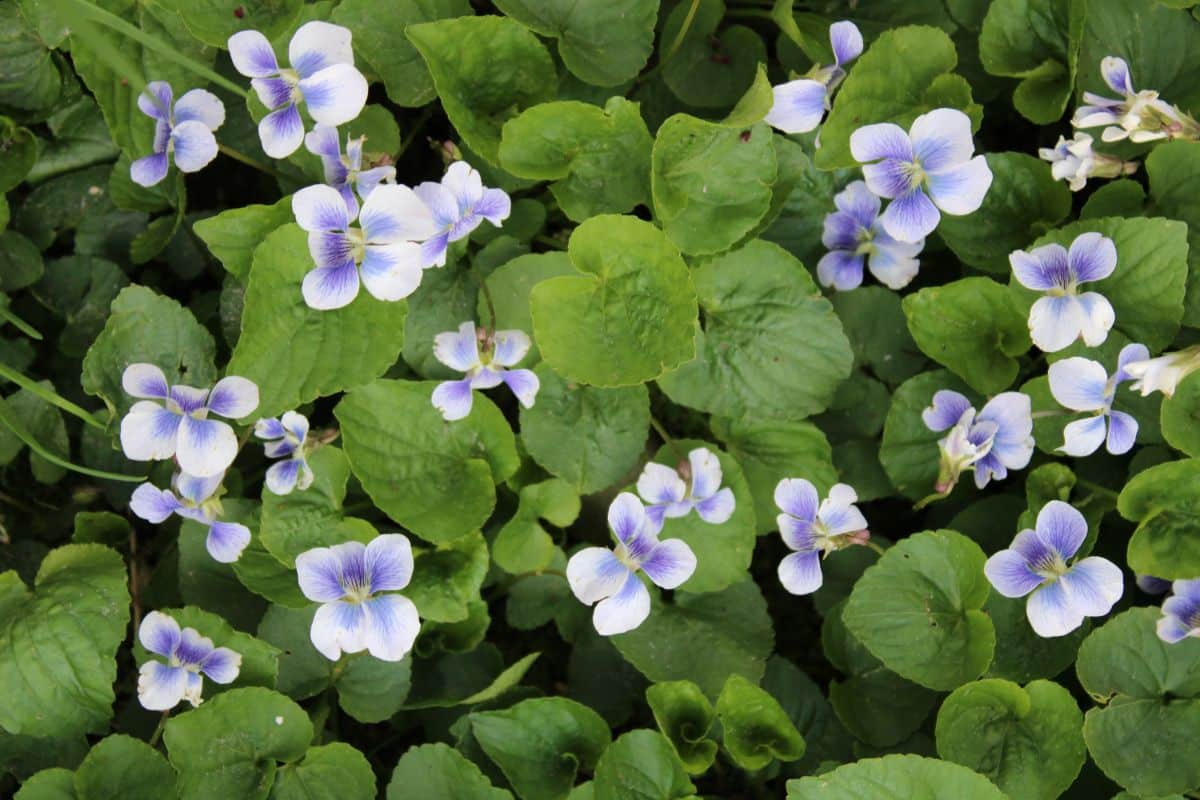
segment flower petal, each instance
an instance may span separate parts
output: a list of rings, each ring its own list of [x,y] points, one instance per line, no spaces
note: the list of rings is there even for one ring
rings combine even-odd
[[[173,98],[172,88],[167,81],[150,81],[146,86],[146,90],[139,94],[137,101],[137,106],[142,113],[155,120],[170,121]]]
[[[336,661],[340,659],[343,652],[354,653],[366,649],[366,613],[361,603],[350,603],[339,600],[323,604],[317,611],[310,628],[310,638],[315,648],[329,660]]]
[[[840,66],[847,64],[857,58],[862,53],[864,45],[862,34],[854,23],[847,20],[832,23],[829,29],[830,40],[836,64]]]
[[[981,206],[984,198],[992,183],[993,176],[984,156],[980,155],[963,164],[938,173],[930,173],[927,177],[928,191],[934,203],[945,213],[958,216],[970,214],[978,210]]]
[[[146,400],[135,403],[121,422],[120,437],[123,451],[127,458],[137,461],[144,461],[168,459],[175,455],[178,441],[178,432],[182,417],[151,401]]]
[[[1037,516],[1036,532],[1040,540],[1059,554],[1064,561],[1073,557],[1086,538],[1088,529],[1087,522],[1080,512],[1068,503],[1058,500],[1052,500],[1042,507]]]
[[[720,488],[723,479],[720,461],[712,451],[706,448],[695,448],[689,452],[688,457],[691,473],[691,496],[698,500],[710,497]]]
[[[1105,408],[1108,376],[1103,366],[1098,362],[1080,357],[1071,357],[1056,362],[1049,367],[1048,373],[1049,383],[1052,395],[1059,404],[1069,409],[1077,411],[1093,411]]]
[[[422,241],[436,234],[437,228],[430,210],[411,188],[402,185],[386,184],[377,187],[366,200],[360,214],[359,223],[363,230],[366,241],[373,243],[388,243],[404,241]]]
[[[327,603],[341,599],[345,594],[341,581],[341,563],[337,553],[327,547],[318,547],[306,551],[297,556],[295,563],[300,591],[310,600],[318,602]]]
[[[472,320],[460,324],[457,330],[436,334],[434,342],[434,354],[438,361],[456,371],[466,372],[481,365],[475,324]]]
[[[1169,644],[1178,643],[1195,632],[1177,617],[1165,615],[1156,622],[1156,633],[1159,639]]]
[[[257,408],[260,399],[258,385],[246,378],[235,376],[227,376],[219,381],[212,389],[208,399],[207,406],[210,412],[231,419],[238,419],[248,416]]]
[[[834,250],[825,254],[818,262],[817,269],[818,280],[822,286],[834,288],[839,291],[850,291],[857,288],[862,284],[865,256],[846,250]]]
[[[307,305],[315,310],[331,310],[341,308],[350,304],[358,294],[360,281],[358,271],[352,260],[347,260],[340,265],[313,269],[305,275],[302,284],[302,294]]]
[[[1027,288],[1037,291],[1045,291],[1053,289],[1065,289],[1070,281],[1066,249],[1057,243],[1036,248],[1027,252],[1023,251],[1013,251],[1009,256],[1010,265],[1018,282]]]
[[[1059,580],[1073,608],[1086,616],[1094,617],[1107,615],[1123,593],[1123,576],[1119,567],[1107,559],[1096,556],[1092,556],[1075,563]]]
[[[280,159],[288,157],[300,147],[304,134],[304,125],[299,112],[294,103],[289,104],[270,113],[259,122],[258,130],[263,151],[270,157]]]
[[[913,146],[908,134],[897,125],[890,123],[881,123],[860,127],[851,134],[849,142],[852,156],[861,163],[887,158],[903,161],[912,161],[914,157]]]
[[[507,370],[502,375],[503,380],[524,408],[531,408],[535,404],[536,396],[540,388],[540,381],[537,375],[531,370],[523,369]]]
[[[137,688],[139,703],[148,710],[163,711],[173,708],[183,699],[188,680],[188,671],[181,667],[171,667],[159,661],[151,660],[144,663],[140,668]]]
[[[1137,420],[1132,416],[1124,412],[1114,410],[1110,413],[1106,447],[1109,453],[1116,455],[1121,455],[1128,452],[1135,443],[1139,426]]]
[[[244,525],[237,523],[214,521],[210,527],[206,540],[206,548],[212,558],[221,563],[235,563],[251,540],[250,530]]]
[[[529,351],[531,346],[531,340],[527,334],[519,330],[503,330],[495,332],[493,339],[494,343],[493,363],[508,367],[514,366],[522,360]]]
[[[292,104],[292,96],[293,84],[284,79],[275,77],[257,78],[251,81],[251,86],[261,103],[270,112]]]
[[[434,390],[431,399],[433,405],[442,415],[446,421],[456,421],[467,417],[471,410],[473,403],[472,383],[470,377],[461,380],[441,382]]]
[[[871,192],[883,198],[894,198],[908,193],[913,190],[911,162],[897,159],[886,159],[877,163],[867,164],[862,167],[862,171],[865,182]]]
[[[774,491],[774,503],[784,512],[800,520],[811,522],[815,520],[819,504],[819,497],[815,486],[808,480],[801,478],[779,480]]]
[[[215,94],[203,89],[194,89],[185,93],[174,106],[174,114],[176,125],[189,121],[195,121],[202,124],[211,131],[215,131],[224,123],[226,114],[224,104]]]
[[[643,504],[636,494],[628,492],[621,492],[610,505],[607,514],[608,525],[619,541],[629,546],[642,534],[646,524],[646,514]]]
[[[696,570],[697,560],[691,548],[682,539],[668,539],[656,544],[650,552],[649,557],[642,561],[641,568],[654,584],[664,589],[675,589],[688,580]]]
[[[340,166],[341,154],[341,146],[339,134],[336,127],[318,123],[305,135],[304,146],[309,152],[322,158],[326,165],[327,184],[329,175],[328,168],[330,162],[337,162]]]
[[[135,160],[130,167],[130,179],[142,187],[150,187],[156,185],[166,177],[169,167],[169,160],[166,152],[160,152]]]
[[[842,211],[838,211],[826,215],[823,222],[822,231],[822,245],[831,250],[854,251],[859,245],[861,239],[865,237],[866,229],[853,214]],[[869,196],[873,198],[878,204],[878,197],[866,190]],[[865,185],[860,180],[859,184]]]
[[[1115,313],[1109,301],[1101,294],[1094,292],[1087,292],[1078,296],[1077,301],[1080,311],[1081,327],[1080,332],[1084,343],[1090,347],[1097,347],[1105,341],[1108,333],[1115,321]]]
[[[1031,338],[1034,344],[1044,352],[1056,352],[1066,348],[1079,338],[1084,322],[1084,312],[1077,297],[1069,296],[1046,296],[1035,301],[1031,308],[1028,322]]]
[[[365,632],[365,646],[371,655],[383,661],[394,662],[402,660],[411,650],[420,630],[420,622],[417,608],[411,600],[400,595],[389,594],[373,597],[362,604],[366,615]]]
[[[409,297],[419,286],[423,275],[421,246],[413,242],[398,242],[391,244],[367,244],[360,268],[363,286],[376,299],[387,302],[393,302]]]
[[[367,81],[358,69],[348,64],[337,64],[325,68],[299,82],[299,88],[311,117],[317,122],[334,126],[346,124],[359,116],[365,106],[368,90]]]
[[[915,157],[926,173],[938,173],[961,166],[970,160],[974,150],[970,118],[960,110],[948,108],[939,108],[918,116],[911,125],[909,132]]]
[[[230,36],[227,45],[234,68],[242,75],[254,78],[261,78],[277,74],[279,70],[277,61],[270,43],[262,33],[254,30],[244,30]]]
[[[1150,356],[1148,348],[1144,345],[1139,343],[1132,343],[1123,347],[1118,355],[1117,371],[1113,378],[1116,385],[1134,378],[1126,372],[1126,366],[1131,363],[1148,360]]]
[[[1118,257],[1114,242],[1109,238],[1095,232],[1080,234],[1072,243],[1068,252],[1068,266],[1078,283],[1094,282],[1109,277],[1116,269]]]
[[[291,67],[304,77],[336,64],[352,65],[354,61],[351,31],[347,28],[319,20],[305,23],[295,33],[289,43],[288,54]]]
[[[304,188],[295,193],[292,198],[292,208],[297,224],[306,231],[315,232],[344,231],[349,227],[350,221],[345,204],[337,190],[329,186],[319,184]]]
[[[800,552],[816,550],[816,540],[812,521],[800,519],[785,513],[776,516],[777,526],[784,542],[789,549]]]
[[[171,617],[159,611],[151,611],[143,618],[138,630],[138,639],[142,646],[149,652],[169,658],[173,655],[180,644],[182,635],[181,629],[177,621]]]
[[[155,365],[146,363],[134,363],[127,366],[122,375],[122,386],[125,392],[133,397],[142,398],[165,399],[169,396],[169,385],[166,377],[162,370]]]
[[[984,569],[985,575],[996,591],[1004,597],[1013,598],[1023,597],[1038,587],[1045,580],[1031,569],[1029,562],[1023,554],[1014,549],[1005,549],[994,554],[986,561]]]
[[[822,586],[823,578],[820,561],[820,555],[817,551],[793,552],[781,560],[777,570],[779,579],[784,588],[790,593],[796,595],[803,595],[810,594],[816,591]]]
[[[892,237],[903,242],[915,242],[923,239],[935,230],[940,220],[940,214],[936,206],[922,190],[917,189],[892,199],[880,219],[883,228]]]
[[[1130,72],[1127,64],[1121,57],[1107,56],[1101,60],[1101,72],[1105,81],[1112,90],[1122,95],[1133,95],[1134,91]]]
[[[828,90],[825,84],[812,79],[799,79],[773,87],[773,104],[763,121],[786,134],[806,133],[815,130],[819,125],[826,111]]]
[[[266,472],[264,482],[267,489],[274,494],[280,496],[288,495],[296,488],[301,462],[296,459],[289,458],[273,464]]]
[[[358,193],[365,201],[380,184],[395,181],[396,171],[394,166],[381,166],[358,172],[355,178],[355,186]]]
[[[242,655],[226,647],[217,647],[203,659],[200,666],[203,674],[218,684],[228,684],[233,682],[239,674],[242,661]]]
[[[835,206],[842,212],[848,215],[859,225],[869,230],[879,215],[881,204],[879,197],[872,192],[864,181],[858,180],[850,183],[834,197]]]
[[[481,174],[465,161],[460,160],[450,163],[440,183],[448,190],[455,200],[459,216],[463,215],[482,198],[484,191]]]
[[[404,589],[412,578],[414,562],[410,540],[402,534],[384,534],[377,537],[367,544],[364,554],[364,566],[369,587],[371,592],[396,591]]]
[[[1026,604],[1027,617],[1035,633],[1044,638],[1060,637],[1070,633],[1081,626],[1085,616],[1075,609],[1059,581],[1054,581],[1038,588],[1032,594]]]
[[[171,516],[181,505],[170,490],[161,490],[149,483],[143,483],[134,490],[129,502],[129,508],[137,516],[142,519],[155,524],[161,523]]]
[[[186,416],[181,418],[176,456],[182,471],[198,477],[210,477],[223,472],[232,464],[237,454],[238,442],[234,431],[228,424],[215,420]]]
[[[609,636],[627,632],[636,628],[649,616],[651,604],[649,592],[635,573],[630,572],[618,594],[598,602],[593,613],[593,623],[600,636]]]
[[[1104,443],[1106,432],[1106,420],[1104,416],[1098,415],[1074,421],[1064,426],[1063,432],[1064,442],[1057,450],[1073,457],[1085,457],[1095,452]]]
[[[923,249],[924,240],[914,243],[897,242],[881,230],[876,236],[873,251],[868,258],[867,265],[872,275],[887,287],[896,290],[904,288],[915,278],[919,271],[920,262],[915,256]]]
[[[586,547],[572,555],[567,565],[566,576],[573,594],[582,602],[590,605],[616,594],[631,573],[629,569],[619,561],[610,549],[599,547]]]
[[[511,215],[511,200],[506,192],[497,188],[489,188],[484,191],[482,197],[474,204],[473,213],[498,227]]]
[[[174,476],[173,483],[176,490],[182,498],[197,506],[202,504],[215,494],[224,477],[224,472],[208,477],[198,477],[181,471]]]
[[[648,462],[639,476],[636,486],[637,492],[645,502],[656,504],[676,503],[682,500],[686,494],[687,488],[686,484],[674,469],[668,466],[652,462]]]
[[[963,394],[950,390],[939,390],[934,394],[930,406],[922,411],[922,419],[927,428],[933,431],[938,432],[949,429],[957,425],[964,413],[972,408],[970,401]]]
[[[727,521],[735,511],[736,503],[734,495],[731,489],[727,487],[720,490],[711,496],[695,504],[696,511],[703,520],[711,524],[721,524]]]

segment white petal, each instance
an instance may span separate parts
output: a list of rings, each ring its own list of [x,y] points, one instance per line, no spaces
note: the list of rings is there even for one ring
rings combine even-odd
[[[657,504],[677,503],[683,500],[687,489],[685,482],[681,479],[676,471],[670,467],[648,461],[639,477],[636,486],[638,493],[645,502]]]
[[[238,442],[233,429],[226,423],[209,419],[202,420],[184,416],[180,425],[176,456],[181,468],[186,472],[198,477],[210,477],[223,472],[232,464],[237,454]]]
[[[384,661],[394,662],[402,660],[412,648],[420,629],[420,623],[417,608],[408,598],[395,594],[375,596],[363,604],[366,615],[365,632],[366,649],[374,657]]]
[[[318,184],[301,189],[292,196],[292,209],[298,225],[303,229],[311,232],[342,231],[348,228],[350,222],[346,206],[337,190],[324,184]]]
[[[310,631],[310,638],[315,648],[323,655],[331,661],[339,660],[343,652],[350,653],[360,652],[366,649],[366,616],[362,604],[338,601],[323,604],[314,616]]]
[[[1094,416],[1068,423],[1063,430],[1064,444],[1056,449],[1073,457],[1083,457],[1093,453],[1104,443],[1106,432],[1106,421],[1104,416]]]
[[[170,667],[158,661],[151,660],[144,663],[140,668],[137,688],[139,702],[144,708],[154,711],[165,711],[173,708],[183,699],[187,687],[188,671],[180,667]]]
[[[1066,348],[1078,338],[1083,324],[1083,313],[1077,298],[1069,296],[1048,296],[1037,299],[1031,308],[1028,322],[1032,341],[1040,349],[1045,352],[1056,352]]]
[[[335,64],[353,65],[352,32],[347,28],[319,20],[305,23],[295,33],[289,43],[288,53],[290,65],[304,76],[310,75],[317,71]]]
[[[609,636],[627,632],[636,628],[649,616],[651,604],[649,592],[635,573],[629,573],[621,590],[616,594],[598,603],[593,613],[593,623],[598,633],[603,636]]]
[[[245,30],[232,35],[227,42],[227,47],[235,69],[241,74],[248,77],[259,78],[267,77],[278,73],[277,61],[270,43],[262,33],[254,30]]]
[[[1090,347],[1097,347],[1105,341],[1108,333],[1115,321],[1115,313],[1110,303],[1104,296],[1094,292],[1089,292],[1079,295],[1078,299],[1081,321],[1081,335],[1084,343]]]
[[[965,215],[973,213],[979,209],[992,183],[993,176],[984,156],[980,155],[961,165],[936,173],[930,173],[927,177],[930,197],[943,212],[953,215]]]
[[[1104,408],[1106,404],[1106,385],[1109,377],[1103,366],[1098,362],[1080,357],[1071,357],[1054,363],[1049,367],[1048,375],[1051,392],[1057,402],[1064,407],[1077,411],[1092,411]]]
[[[388,243],[403,241],[422,241],[436,234],[438,230],[430,210],[410,187],[394,184],[386,184],[376,187],[366,200],[360,214],[359,220],[367,242]]]
[[[566,572],[568,583],[573,593],[581,602],[590,605],[616,594],[630,574],[630,570],[621,563],[609,549],[600,547],[587,547],[574,554],[568,562]]]
[[[176,103],[174,109],[174,116],[177,124],[191,120],[199,122],[212,131],[216,131],[224,122],[226,114],[224,105],[216,95],[203,89],[194,89],[185,93]]]
[[[338,64],[324,68],[299,82],[299,88],[311,117],[318,123],[334,126],[343,125],[357,118],[365,106],[368,90],[368,85],[362,73],[353,66],[345,64]]]
[[[423,277],[421,246],[413,242],[398,242],[393,244],[366,245],[364,258],[360,267],[362,283],[368,292],[379,301],[393,302],[406,298],[418,288]]]
[[[138,639],[142,646],[149,652],[169,658],[179,646],[182,636],[182,632],[178,622],[171,617],[159,611],[151,611],[143,619],[138,631]]]
[[[1085,616],[1074,608],[1059,582],[1055,581],[1040,587],[1031,594],[1026,606],[1027,617],[1036,634],[1044,638],[1060,637],[1066,635],[1079,628],[1083,622]]]
[[[123,451],[128,459],[139,461],[161,460],[170,458],[175,455],[178,441],[178,432],[182,418],[153,402],[147,400],[135,403],[121,422],[120,437]]]
[[[231,419],[239,419],[250,415],[257,407],[260,399],[258,386],[253,381],[239,376],[227,376],[219,381],[212,389],[207,402],[209,412]]]
[[[143,363],[135,363],[129,365],[122,374],[122,386],[125,392],[134,397],[152,399],[164,399],[168,397],[169,391],[169,385],[166,377],[162,370],[153,364]]]

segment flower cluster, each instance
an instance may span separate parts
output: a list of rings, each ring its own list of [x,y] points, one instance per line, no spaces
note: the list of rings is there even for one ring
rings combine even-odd
[[[878,196],[871,192],[863,181],[853,181],[833,199],[838,210],[825,216],[821,243],[830,251],[818,261],[817,273],[820,284],[843,292],[854,289],[863,284],[864,266],[882,283],[892,289],[899,290],[909,284],[918,273],[920,263],[917,258],[924,246],[924,238],[911,242],[898,241],[885,231],[879,216],[881,202]]]
[[[1112,409],[1117,387],[1123,382],[1132,379],[1126,369],[1129,364],[1146,360],[1149,356],[1147,348],[1140,344],[1130,344],[1123,348],[1118,357],[1117,371],[1110,377],[1099,362],[1079,357],[1068,358],[1051,364],[1048,374],[1051,393],[1058,403],[1070,410],[1093,413],[1089,417],[1069,423],[1064,429],[1064,444],[1058,449],[1070,456],[1080,457],[1093,454],[1104,442],[1109,453],[1119,455],[1128,452],[1134,445],[1139,425],[1132,415]]]
[[[238,560],[251,538],[250,530],[243,524],[219,520],[223,512],[220,501],[224,472],[209,478],[201,478],[179,471],[172,479],[173,490],[161,490],[149,483],[139,485],[130,499],[130,510],[139,517],[154,524],[160,524],[173,515],[192,520],[208,528],[205,547],[214,560],[224,563],[231,563]]]
[[[314,474],[307,461],[306,443],[309,429],[308,418],[294,411],[285,412],[280,419],[271,418],[261,419],[255,423],[254,435],[258,438],[265,440],[264,453],[267,458],[281,459],[266,470],[265,485],[272,492],[278,495],[286,495],[297,489],[303,491],[311,485],[314,479]]]
[[[171,85],[163,81],[152,81],[138,98],[137,103],[140,111],[155,121],[153,154],[136,160],[131,164],[130,175],[134,182],[145,187],[155,186],[166,177],[172,157],[180,171],[187,173],[199,171],[216,157],[218,148],[214,133],[225,121],[225,107],[215,95],[205,90],[195,89],[187,92],[175,103]]]

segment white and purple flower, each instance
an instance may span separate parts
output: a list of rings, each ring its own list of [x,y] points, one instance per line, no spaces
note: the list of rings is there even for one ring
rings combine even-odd
[[[636,495],[623,491],[611,504],[608,511],[608,523],[618,542],[614,550],[601,547],[587,547],[574,554],[566,565],[567,580],[574,595],[586,605],[595,604],[593,623],[599,635],[610,636],[634,630],[649,616],[651,605],[650,593],[637,574],[643,571],[655,585],[665,589],[677,588],[691,577],[697,565],[695,554],[687,544],[679,539],[658,540],[656,527]]]
[[[1054,148],[1039,148],[1038,153],[1040,158],[1050,163],[1052,176],[1056,180],[1066,180],[1071,191],[1078,191],[1084,188],[1090,177],[1111,178],[1134,173],[1138,167],[1137,162],[1126,162],[1113,155],[1097,152],[1092,149],[1093,137],[1083,132],[1076,132],[1074,138],[1069,140],[1061,136]]]
[[[845,67],[862,53],[864,44],[861,33],[855,24],[849,21],[840,21],[830,25],[829,34],[835,63],[831,65],[816,65],[805,77],[773,87],[774,102],[765,119],[768,124],[788,134],[803,133],[815,130],[830,107],[830,98],[846,75]]]
[[[863,543],[867,536],[867,521],[855,504],[858,499],[855,490],[847,484],[834,484],[825,500],[821,502],[815,486],[806,479],[782,479],[774,490],[775,502],[782,512],[777,517],[777,524],[784,542],[792,552],[781,561],[778,567],[778,576],[785,589],[794,595],[804,595],[817,591],[823,583],[821,558],[836,550]]]
[[[219,521],[219,517],[223,512],[219,497],[224,474],[203,478],[180,472],[173,475],[172,484],[174,490],[161,490],[149,483],[139,485],[130,499],[130,510],[139,517],[154,524],[161,523],[174,514],[197,522],[207,527],[206,548],[214,560],[223,563],[235,563],[251,540],[251,532],[246,526],[239,523]]]
[[[422,272],[421,242],[436,232],[430,211],[410,188],[398,185],[379,185],[368,195],[355,221],[339,191],[324,184],[307,187],[293,194],[292,205],[297,224],[309,233],[308,245],[316,266],[303,278],[302,293],[307,306],[319,310],[334,310],[350,304],[358,294],[361,282],[372,296],[382,301],[397,301],[410,295],[420,284]]]
[[[305,148],[322,159],[326,185],[336,189],[345,201],[349,217],[354,219],[359,209],[359,198],[365,200],[379,184],[394,182],[396,174],[395,166],[387,165],[362,170],[363,149],[366,136],[346,139],[345,155],[342,153],[339,135],[336,127],[318,124],[305,136]]]
[[[992,586],[1003,596],[1013,598],[1029,596],[1026,606],[1027,617],[1035,633],[1043,638],[1064,636],[1080,627],[1086,617],[1097,617],[1107,615],[1123,594],[1123,578],[1120,568],[1103,557],[1091,556],[1068,564],[1082,546],[1087,534],[1087,523],[1080,512],[1065,502],[1054,500],[1046,504],[1037,515],[1035,530],[1024,530],[1017,534],[1010,547],[991,556],[985,564],[985,573]]]
[[[917,117],[907,133],[897,125],[889,123],[867,125],[853,132],[850,138],[851,154],[863,165],[863,174],[869,189],[878,196],[891,200],[881,219],[884,230],[896,240],[913,243],[920,241],[936,229],[942,212],[953,215],[966,215],[978,210],[992,182],[993,176],[984,156],[972,156],[974,149],[970,118],[958,109],[939,108]]]
[[[1158,357],[1129,362],[1124,365],[1124,372],[1135,381],[1130,388],[1145,396],[1157,390],[1167,397],[1172,397],[1180,382],[1200,367],[1200,345],[1195,345],[1183,350],[1164,354]]]
[[[302,491],[310,487],[314,479],[314,474],[307,461],[305,443],[310,428],[307,418],[295,411],[287,411],[279,419],[271,418],[261,419],[256,422],[254,432],[256,437],[265,440],[264,453],[267,458],[282,459],[267,469],[264,483],[270,492],[279,495],[286,495],[297,489]]]
[[[1146,90],[1135,92],[1127,63],[1119,57],[1108,56],[1101,60],[1101,73],[1110,89],[1120,95],[1121,99],[1111,99],[1085,91],[1083,97],[1086,105],[1078,107],[1071,122],[1075,128],[1091,128],[1105,126],[1101,134],[1102,141],[1111,142],[1126,139],[1138,143],[1167,138],[1183,127],[1178,114],[1172,106],[1159,99],[1156,91]]]
[[[731,517],[735,509],[735,498],[730,487],[721,488],[723,477],[720,461],[714,453],[706,448],[697,448],[689,451],[687,463],[681,462],[678,470],[652,461],[646,464],[637,482],[637,491],[646,505],[645,514],[658,531],[666,518],[684,517],[694,509],[700,518],[711,524],[722,524]]]
[[[501,189],[484,187],[479,172],[462,160],[450,164],[441,182],[423,182],[415,188],[415,192],[431,211],[436,225],[436,233],[422,245],[424,267],[443,266],[446,262],[448,245],[467,236],[485,220],[499,228],[512,211],[510,197]]]
[[[414,564],[410,541],[403,534],[385,534],[376,537],[367,545],[356,541],[308,550],[296,558],[296,566],[301,591],[309,599],[322,604],[314,617],[310,631],[311,640],[316,649],[331,661],[338,661],[344,653],[366,652],[383,661],[401,661],[411,649],[421,628],[417,608],[407,597],[394,593],[405,588],[411,580]]]
[[[280,67],[270,43],[262,33],[252,30],[239,31],[229,38],[227,45],[234,67],[240,74],[252,78],[251,85],[270,113],[260,121],[258,128],[264,152],[274,158],[286,158],[299,148],[304,138],[305,126],[297,106],[304,102],[314,122],[330,126],[342,125],[356,119],[366,103],[368,88],[367,79],[355,68],[350,29],[321,21],[310,21],[301,26],[290,40],[288,51],[290,67]]]
[[[225,109],[223,104],[214,94],[202,89],[189,90],[174,103],[172,86],[165,81],[151,81],[137,100],[138,108],[145,115],[155,120],[153,154],[136,160],[130,166],[130,176],[134,182],[145,187],[155,186],[166,177],[172,157],[177,168],[186,173],[197,172],[211,162],[217,156],[218,148],[214,133],[225,121]]]
[[[229,648],[215,647],[211,639],[202,636],[193,628],[181,628],[176,620],[162,612],[151,611],[142,621],[138,631],[139,642],[146,650],[166,659],[166,663],[152,659],[145,662],[140,668],[137,688],[139,703],[145,708],[153,711],[167,711],[186,699],[194,708],[202,702],[203,677],[207,677],[219,684],[229,684],[236,679],[240,671],[242,656]]]
[[[457,331],[445,332],[435,335],[434,354],[438,361],[454,370],[466,373],[464,379],[441,382],[432,393],[432,402],[447,422],[465,418],[470,412],[473,402],[473,390],[492,388],[505,383],[525,408],[533,407],[541,382],[531,369],[511,369],[523,359],[531,347],[531,341],[527,334],[518,330],[503,330],[492,333],[476,329],[473,321],[461,323]]]
[[[1172,595],[1165,600],[1162,607],[1163,616],[1158,621],[1156,631],[1158,636],[1162,641],[1172,644],[1177,643],[1186,638],[1200,638],[1200,579],[1175,580],[1171,585]]]
[[[1059,404],[1074,411],[1093,412],[1092,416],[1069,423],[1064,429],[1064,444],[1057,449],[1071,456],[1080,457],[1092,454],[1104,443],[1110,454],[1120,455],[1129,451],[1135,443],[1138,427],[1137,421],[1132,415],[1112,409],[1117,388],[1121,383],[1132,379],[1125,369],[1129,363],[1147,359],[1149,355],[1147,348],[1140,344],[1128,344],[1119,352],[1117,370],[1110,379],[1100,362],[1074,356],[1056,362],[1049,367],[1048,374],[1051,393]]]
[[[210,414],[237,420],[252,413],[259,403],[258,386],[246,378],[231,376],[222,379],[210,390],[181,385],[170,386],[162,370],[153,364],[135,363],[125,369],[122,380],[124,390],[131,396],[143,399],[135,403],[121,422],[120,439],[125,456],[136,461],[166,460],[175,457],[183,472],[203,478],[221,475],[232,463],[238,451],[237,437],[229,424],[208,418]]]
[[[935,488],[938,493],[946,494],[953,488],[962,472],[969,468],[973,470],[977,488],[983,489],[992,479],[1003,480],[1011,469],[1022,469],[1028,465],[1034,449],[1032,406],[1030,397],[1020,392],[1004,392],[993,397],[978,413],[964,395],[951,390],[941,390],[935,393],[930,407],[923,411],[922,419],[927,428],[936,432],[948,430],[948,435],[939,441],[940,459],[939,477]]]
[[[862,180],[851,183],[833,199],[839,210],[825,216],[822,242],[830,251],[820,259],[816,268],[821,285],[843,291],[855,289],[863,282],[864,264],[880,282],[892,289],[898,290],[909,284],[919,271],[918,256],[924,245],[924,239],[911,243],[897,241],[884,230],[879,218],[881,203]]]
[[[1044,352],[1056,352],[1066,348],[1080,337],[1090,348],[1102,344],[1115,321],[1115,313],[1109,301],[1101,294],[1094,292],[1079,292],[1079,285],[1105,279],[1113,273],[1117,265],[1117,251],[1112,240],[1094,231],[1077,236],[1068,249],[1058,244],[1048,244],[1029,251],[1014,251],[1008,256],[1015,278],[1023,287],[1046,293],[1031,306],[1028,324],[1033,343]]]

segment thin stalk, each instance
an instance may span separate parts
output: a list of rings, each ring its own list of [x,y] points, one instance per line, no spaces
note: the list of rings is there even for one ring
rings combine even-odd
[[[0,398],[0,424],[12,431],[17,438],[44,459],[65,469],[103,479],[127,482],[142,482],[146,480],[146,476],[137,476],[114,473],[93,469],[69,462],[46,448],[37,440],[5,401]]]
[[[497,327],[497,317],[493,298],[485,276],[480,275],[479,279],[480,283],[480,287],[485,299],[489,315],[489,323],[488,330],[491,334],[495,334]]]
[[[46,389],[37,382],[29,378],[18,371],[0,362],[0,375],[49,403],[79,418],[89,425],[100,430],[105,430],[107,426],[104,422],[97,420],[89,411],[58,395],[55,391]]]
[[[862,543],[881,556],[886,553],[886,549],[877,543],[869,540]]]
[[[681,46],[694,20],[700,5],[700,0],[692,0],[689,9],[679,30],[670,45],[666,53],[655,69],[660,69],[674,57]]]
[[[1081,488],[1086,489],[1094,494],[1110,498],[1115,503],[1119,497],[1119,493],[1108,488],[1082,478],[1077,478],[1077,485]]]
[[[170,714],[170,708],[162,713],[157,726],[148,742],[148,744],[152,747],[156,746],[160,739],[165,729],[165,726]]]
[[[420,133],[431,118],[433,111],[433,105],[431,104],[425,108],[415,122],[410,133],[403,140],[400,148],[393,159],[397,161],[402,156],[418,137]]]
[[[684,455],[682,451],[660,422],[652,415],[650,417],[650,425],[660,437],[671,449],[679,460],[684,460]]]
[[[218,151],[232,159],[273,177],[277,179],[285,179],[283,175],[271,166],[241,152],[225,144],[218,144]]]
[[[0,307],[0,320],[7,321],[23,333],[33,339],[39,341],[43,339],[42,334],[31,325],[22,319],[7,308]]]

